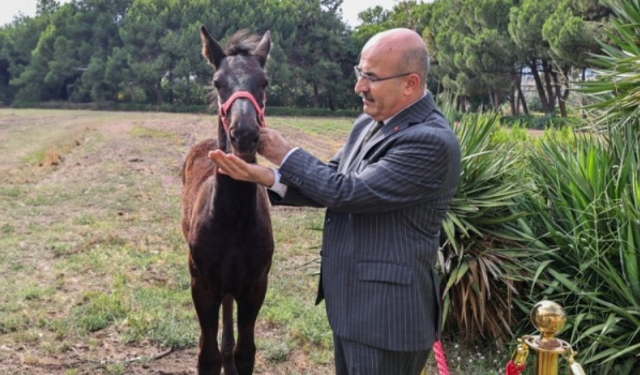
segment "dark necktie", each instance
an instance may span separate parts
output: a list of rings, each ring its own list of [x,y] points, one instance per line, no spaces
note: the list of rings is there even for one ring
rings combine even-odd
[[[380,121],[378,121],[373,125],[365,136],[365,137],[363,140],[362,144],[366,144],[366,143],[384,124],[384,122]]]

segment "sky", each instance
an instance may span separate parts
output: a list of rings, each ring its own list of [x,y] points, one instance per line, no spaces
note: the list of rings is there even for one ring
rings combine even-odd
[[[358,26],[358,21],[357,14],[363,10],[379,5],[385,9],[390,10],[398,0],[343,0],[342,8],[343,12],[343,18],[347,24],[353,27]],[[0,0],[0,25],[4,25],[12,21],[15,15],[21,12],[26,15],[31,16],[35,15],[37,0]],[[62,0],[59,2],[65,3],[70,0]]]

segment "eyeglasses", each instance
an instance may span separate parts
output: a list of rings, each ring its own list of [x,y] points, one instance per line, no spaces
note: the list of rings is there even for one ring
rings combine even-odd
[[[372,83],[388,80],[403,77],[412,74],[411,72],[392,76],[388,77],[378,78],[380,77],[373,76],[366,73],[363,73],[358,66],[354,66],[354,68],[355,74],[358,80],[362,78],[366,79]]]

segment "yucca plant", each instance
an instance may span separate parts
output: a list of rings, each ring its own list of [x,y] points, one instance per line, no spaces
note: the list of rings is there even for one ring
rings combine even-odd
[[[551,299],[564,305],[570,318],[571,342],[577,345],[581,360],[590,374],[611,374],[628,375],[637,374],[640,367],[640,251],[640,154],[637,141],[629,141],[630,134],[618,132],[605,137],[587,135],[576,138],[576,150],[568,148],[563,144],[550,140],[543,144],[542,150],[532,155],[531,166],[540,195],[535,201],[538,205],[539,219],[545,225],[548,235],[542,240],[555,251],[548,254],[549,258],[540,264],[536,274],[546,287],[540,294],[533,293],[532,300]]]
[[[607,42],[601,41],[602,54],[594,57],[593,62],[598,68],[593,70],[598,80],[584,83],[580,90],[590,95],[596,99],[596,103],[591,106],[601,112],[597,116],[600,124],[605,126],[614,122],[619,125],[624,125],[640,115],[640,0],[607,0],[603,2],[612,9],[616,16],[612,20],[613,28],[611,32],[607,33]]]
[[[516,200],[524,194],[526,188],[514,173],[521,161],[520,154],[515,152],[506,144],[494,144],[491,139],[499,128],[500,116],[496,114],[465,115],[454,127],[461,146],[462,156],[462,169],[458,190],[443,224],[443,245],[441,251],[441,264],[444,283],[443,292],[443,320],[449,330],[459,331],[466,341],[484,338],[505,342],[511,339],[512,329],[516,324],[516,315],[513,310],[514,295],[518,293],[517,281],[533,272],[525,265],[533,253],[526,246],[534,241],[533,233],[522,219],[524,213],[517,211]]]

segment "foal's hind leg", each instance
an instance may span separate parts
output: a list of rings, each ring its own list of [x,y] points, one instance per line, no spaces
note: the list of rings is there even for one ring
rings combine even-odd
[[[218,321],[220,306],[220,301],[202,279],[198,278],[192,277],[192,297],[200,325],[201,331],[199,343],[198,363],[197,364],[198,375],[220,375],[221,372],[222,358],[218,345],[217,335],[218,329]]]
[[[255,323],[259,312],[265,298],[267,287],[267,278],[256,283],[252,290],[237,301],[238,340],[234,352],[235,363],[239,375],[251,375],[253,372],[256,351],[254,334],[255,330]]]

